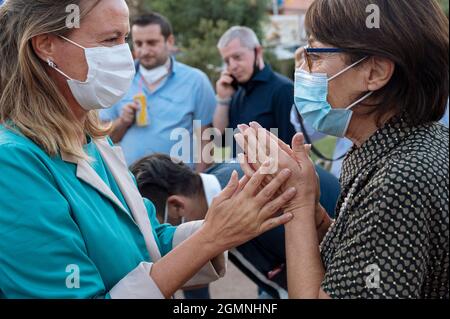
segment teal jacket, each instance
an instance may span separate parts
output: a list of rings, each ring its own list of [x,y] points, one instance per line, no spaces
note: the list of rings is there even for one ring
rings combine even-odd
[[[97,163],[81,160],[63,153],[59,156],[51,157],[29,139],[0,125],[0,297],[5,298],[163,298],[162,294],[149,275],[153,264],[201,227],[202,222],[189,223],[176,228],[169,225],[162,225],[158,222],[153,204],[140,196],[134,180],[125,163],[123,153],[119,147],[111,145],[107,139],[93,140],[85,147]],[[225,254],[211,261],[186,286],[205,284],[224,276],[226,258]]]

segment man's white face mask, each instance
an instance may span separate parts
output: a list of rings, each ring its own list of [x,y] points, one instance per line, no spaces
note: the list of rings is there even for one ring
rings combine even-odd
[[[169,58],[168,60],[165,64],[160,66],[153,69],[146,69],[141,63],[139,70],[140,73],[144,79],[147,83],[147,84],[152,85],[158,82],[168,76],[170,72],[171,61]]]
[[[59,36],[64,40],[84,50],[88,67],[87,81],[83,82],[70,78],[49,59],[47,61],[48,65],[68,79],[68,84],[73,95],[77,102],[86,110],[106,109],[111,107],[122,99],[128,91],[131,85],[135,75],[135,66],[131,51],[128,44],[124,44],[111,47],[102,47],[86,48],[65,37]]]

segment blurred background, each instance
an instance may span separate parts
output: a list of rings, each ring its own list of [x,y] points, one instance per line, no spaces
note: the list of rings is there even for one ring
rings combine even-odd
[[[234,25],[244,25],[252,28],[263,41],[266,52],[266,58],[275,70],[291,77],[293,73],[293,60],[295,49],[306,42],[302,26],[304,16],[312,0],[196,0],[128,0],[133,15],[150,10],[156,11],[166,16],[172,22],[177,41],[178,48],[177,59],[184,63],[201,69],[208,75],[213,83],[218,79],[222,63],[216,46],[221,35],[230,27]]]
[[[234,25],[245,25],[255,30],[262,41],[266,51],[266,59],[272,66],[274,70],[292,78],[294,73],[294,51],[306,42],[303,25],[305,13],[313,0],[181,0],[128,0],[132,16],[150,10],[158,12],[169,18],[173,25],[178,47],[177,59],[184,63],[201,69],[208,75],[213,83],[218,79],[222,62],[216,47],[219,38],[228,28]],[[449,0],[438,0],[448,15],[449,11]]]
[[[230,27],[236,25],[247,26],[255,30],[265,49],[265,59],[275,71],[293,79],[294,73],[294,53],[297,48],[306,44],[306,34],[303,26],[306,12],[314,0],[128,0],[131,17],[147,11],[155,11],[169,18],[173,26],[177,44],[176,60],[200,69],[206,73],[213,84],[218,80],[222,67],[222,60],[217,49],[217,43],[222,34]],[[316,146],[325,156],[332,157],[336,144],[336,138],[330,137],[318,141]],[[442,6],[447,15],[449,15],[449,0],[437,0]],[[325,169],[330,168],[324,163]]]

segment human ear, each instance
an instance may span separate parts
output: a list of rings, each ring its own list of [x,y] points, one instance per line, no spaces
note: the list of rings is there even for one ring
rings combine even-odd
[[[172,50],[174,48],[175,44],[175,39],[174,35],[170,35],[167,39],[166,42],[170,50]]]
[[[264,59],[264,50],[262,46],[259,46],[255,48],[256,57],[257,61],[257,64],[259,68],[262,68],[262,66]]]
[[[186,206],[187,206],[184,200],[181,196],[173,195],[169,197],[167,201],[168,205],[168,209],[170,217],[174,219],[179,219],[185,217],[186,211]]]
[[[48,59],[49,60],[53,62],[55,57],[56,48],[55,47],[55,43],[56,39],[55,36],[47,34],[41,34],[43,35],[38,35],[32,38],[31,41],[33,49],[37,56],[43,61],[47,63]]]
[[[394,73],[395,69],[395,63],[391,60],[386,58],[380,57],[373,57],[367,62],[369,67],[366,78],[367,88],[368,91],[376,91],[381,89],[387,85],[391,79]]]

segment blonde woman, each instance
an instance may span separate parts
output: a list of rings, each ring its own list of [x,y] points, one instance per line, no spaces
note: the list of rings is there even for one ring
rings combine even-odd
[[[280,196],[273,196],[289,177],[290,169],[284,171],[271,183],[262,189],[263,174],[239,181],[235,173],[228,186],[215,200],[204,222],[186,224],[177,228],[158,224],[153,204],[140,196],[133,180],[127,169],[122,152],[106,138],[106,131],[99,124],[96,110],[109,107],[119,100],[127,90],[134,73],[134,64],[126,39],[129,28],[129,14],[125,0],[78,1],[74,0],[8,0],[0,9],[0,271],[0,298],[168,298],[181,287],[206,284],[224,275],[226,256],[223,252],[291,219],[292,215],[273,216],[279,209],[296,194],[295,189],[289,189]],[[66,8],[80,7],[81,21],[79,28],[68,29]]]

